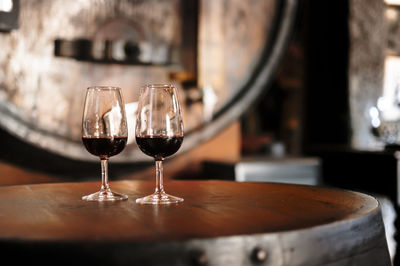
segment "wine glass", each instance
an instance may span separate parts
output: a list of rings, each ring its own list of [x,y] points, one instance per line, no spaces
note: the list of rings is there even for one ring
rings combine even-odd
[[[109,201],[124,200],[128,198],[126,195],[112,192],[108,183],[108,161],[109,157],[116,155],[124,149],[127,142],[128,134],[126,116],[121,90],[120,88],[108,86],[97,86],[87,88],[82,123],[82,140],[87,150],[92,154],[99,157],[101,161],[101,170],[102,182],[100,191],[81,198],[87,201]]]
[[[163,167],[162,163],[165,158],[177,152],[181,145],[184,137],[183,124],[180,105],[178,99],[177,90],[173,85],[159,84],[153,84],[141,87],[140,91],[139,102],[137,113],[136,130],[136,141],[141,151],[155,159],[156,171],[156,187],[154,193],[145,197],[136,200],[137,203],[150,204],[166,204],[182,202],[182,198],[176,197],[165,193],[163,185]]]

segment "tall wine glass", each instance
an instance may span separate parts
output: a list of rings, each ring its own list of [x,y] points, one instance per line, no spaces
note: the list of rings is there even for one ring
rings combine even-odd
[[[148,196],[136,200],[137,203],[150,204],[166,204],[182,202],[182,198],[169,195],[165,193],[163,185],[163,167],[162,163],[165,158],[177,152],[181,145],[184,137],[183,124],[180,105],[178,100],[177,89],[171,85],[161,84],[145,85],[140,90],[139,102],[137,114],[136,131],[136,141],[141,151],[155,159],[156,169],[156,185],[155,192]]]
[[[82,123],[82,140],[87,150],[92,154],[99,157],[101,161],[101,170],[102,182],[100,191],[81,198],[87,201],[109,201],[124,200],[128,198],[126,195],[112,192],[108,183],[108,158],[121,152],[125,147],[128,135],[127,124],[124,104],[120,88],[108,86],[87,87],[83,116]]]

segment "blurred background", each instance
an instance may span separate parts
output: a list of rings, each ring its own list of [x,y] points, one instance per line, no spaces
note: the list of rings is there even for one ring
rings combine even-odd
[[[55,182],[100,181],[100,165],[97,159],[84,149],[81,140],[81,122],[85,88],[94,85],[109,85],[122,87],[127,112],[130,136],[126,150],[110,160],[110,181],[121,179],[153,180],[153,161],[139,151],[133,137],[139,87],[148,83],[171,83],[178,87],[184,115],[185,140],[180,152],[165,161],[165,177],[171,179],[221,179],[260,182],[278,182],[330,186],[366,192],[377,196],[381,201],[392,258],[395,254],[396,214],[400,200],[398,193],[400,129],[400,1],[388,0],[299,1],[291,0],[189,0],[87,0],[83,1],[43,0],[0,0],[0,185],[10,185]]]

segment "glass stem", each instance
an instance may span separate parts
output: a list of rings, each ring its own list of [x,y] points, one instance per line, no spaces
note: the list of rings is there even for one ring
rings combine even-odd
[[[163,182],[163,169],[162,160],[157,160],[155,161],[156,167],[156,184],[155,193],[160,194],[160,193],[164,193]]]
[[[109,187],[108,180],[108,158],[103,159],[102,157],[101,162],[101,170],[102,180],[101,191],[106,191],[110,189]]]

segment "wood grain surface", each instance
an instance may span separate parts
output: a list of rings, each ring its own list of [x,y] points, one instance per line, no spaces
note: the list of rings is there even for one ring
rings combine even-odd
[[[110,183],[114,191],[125,193],[130,197],[127,201],[98,203],[81,201],[81,196],[98,190],[100,182],[44,184],[0,187],[0,240],[48,240],[61,242],[66,241],[127,241],[137,243],[157,241],[179,241],[197,238],[208,238],[265,233],[302,229],[352,219],[361,219],[379,210],[379,204],[375,199],[367,195],[354,192],[306,186],[260,183],[241,183],[225,181],[170,181],[165,184],[167,193],[182,197],[186,200],[180,204],[157,206],[136,204],[135,199],[153,192],[154,183],[149,181],[120,181]]]

